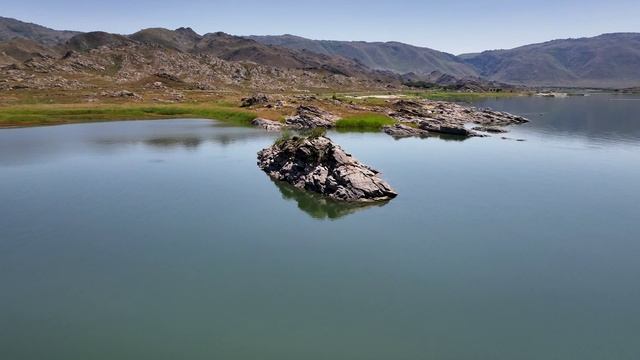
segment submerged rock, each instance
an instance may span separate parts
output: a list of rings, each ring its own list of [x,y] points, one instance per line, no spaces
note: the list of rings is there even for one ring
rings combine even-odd
[[[498,127],[486,126],[476,126],[478,127],[474,127],[473,130],[490,133],[507,133],[508,131],[504,129]]]
[[[307,129],[319,127],[330,128],[335,126],[335,124],[339,117],[314,106],[306,105],[300,105],[297,109],[295,115],[286,118],[285,124],[291,127],[301,129]]]
[[[473,136],[478,136],[478,134],[473,131],[469,130],[465,128],[464,124],[459,124],[451,122],[446,122],[442,120],[434,119],[423,119],[418,121],[418,128],[428,131],[442,134],[468,137]]]
[[[383,127],[383,132],[395,138],[418,137],[428,137],[430,133],[426,130],[402,124],[396,124],[394,125],[388,125]]]
[[[277,121],[261,118],[257,118],[253,120],[252,120],[251,124],[254,126],[261,127],[268,131],[278,131],[282,130],[283,126],[283,124]]]
[[[318,137],[301,138],[295,137],[291,139],[279,141],[272,146],[258,153],[258,166],[273,179],[287,182],[298,188],[322,194],[334,200],[353,202],[369,202],[390,200],[398,195],[384,180],[379,177],[379,172],[361,163],[328,138],[322,136]]]

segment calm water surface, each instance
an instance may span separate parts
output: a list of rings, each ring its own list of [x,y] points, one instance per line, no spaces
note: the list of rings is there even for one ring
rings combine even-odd
[[[408,359],[577,359],[638,360],[640,349],[640,98],[602,95],[567,99],[524,98],[484,101],[477,104],[529,116],[533,122],[513,129],[507,137],[527,139],[523,142],[490,138],[450,141],[435,138],[395,140],[383,134],[329,134],[335,140],[366,163],[380,169],[401,196],[384,206],[357,208],[340,206],[273,182],[257,168],[255,154],[277,136],[254,129],[227,127],[213,121],[181,120],[101,123],[0,131],[0,359]]]

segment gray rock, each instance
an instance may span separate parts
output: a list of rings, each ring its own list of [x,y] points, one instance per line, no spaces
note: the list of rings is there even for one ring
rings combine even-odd
[[[269,102],[269,98],[266,95],[262,94],[257,94],[252,96],[244,98],[241,99],[241,107],[266,106]]]
[[[282,130],[283,126],[283,124],[277,121],[261,118],[257,118],[253,120],[252,120],[251,124],[254,126],[261,127],[268,131],[278,131]]]
[[[418,121],[418,127],[423,130],[448,135],[462,136],[465,137],[478,136],[478,134],[473,131],[466,129],[463,124],[462,124],[435,119],[431,119],[423,119]]]
[[[490,133],[507,133],[508,131],[504,129],[498,127],[486,126],[476,126],[478,127],[474,127],[473,130],[485,132]]]
[[[418,137],[429,137],[429,132],[425,130],[406,125],[402,124],[396,124],[394,125],[388,125],[383,127],[383,132],[395,138]]]
[[[466,124],[473,123],[492,130],[502,126],[521,124],[529,121],[525,118],[504,112],[500,112],[487,109],[480,110],[454,103],[440,101],[420,100],[422,101],[406,100],[399,100],[392,104],[392,109],[389,113],[390,116],[401,122],[410,122],[418,124],[420,128],[429,131],[452,135],[465,136],[479,136],[479,134],[465,128]],[[496,130],[493,132],[500,132]]]
[[[319,127],[330,128],[335,126],[335,124],[339,117],[314,106],[306,105],[300,105],[297,109],[295,115],[286,118],[285,124],[293,128],[302,129],[307,129]]]
[[[396,197],[397,193],[383,180],[379,176],[379,172],[361,163],[328,138],[322,136],[313,138],[300,138],[296,137],[278,142],[272,146],[258,153],[258,166],[273,179],[287,182],[298,188],[318,193],[335,200],[351,202],[363,202],[386,201]]]

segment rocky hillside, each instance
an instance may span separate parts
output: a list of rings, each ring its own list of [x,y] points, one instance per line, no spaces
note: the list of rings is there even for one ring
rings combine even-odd
[[[35,57],[49,56],[54,57],[58,55],[58,52],[54,49],[42,45],[34,41],[22,38],[15,38],[7,41],[0,42],[0,66],[21,63]]]
[[[558,40],[525,46],[509,50],[486,51],[482,53],[456,56],[426,48],[416,47],[396,42],[378,43],[312,40],[291,35],[275,36],[251,36],[252,39],[265,43],[297,49],[303,49],[324,54],[341,56],[355,59],[371,68],[388,70],[403,74],[410,72],[412,77],[423,77],[422,81],[430,81],[432,73],[442,74],[457,80],[482,79],[515,85],[530,86],[605,87],[622,88],[640,85],[640,33],[616,33],[589,38]]]
[[[381,89],[400,85],[400,78],[394,74],[372,70],[356,61],[340,57],[261,44],[256,41],[219,32],[200,35],[189,28],[170,29],[150,28],[128,36],[97,31],[78,34],[52,45],[17,37],[0,43],[0,87],[1,89],[33,88],[37,89],[56,88],[68,89],[106,87],[167,86],[188,89],[248,89],[279,91],[309,89]]]
[[[148,63],[157,63],[157,59],[148,58],[154,54],[163,59],[185,58],[185,63],[200,63],[213,59],[209,65],[218,66],[220,62],[244,64],[264,74],[277,70],[280,74],[289,73],[298,80],[300,74],[312,74],[314,88],[335,88],[346,82],[371,84],[376,88],[392,87],[402,83],[424,87],[436,86],[460,90],[486,91],[510,86],[627,88],[640,87],[640,33],[607,34],[591,38],[559,40],[525,46],[509,50],[497,50],[457,56],[430,49],[394,42],[380,43],[333,41],[317,41],[290,35],[241,37],[219,32],[201,35],[188,28],[172,30],[160,28],[145,29],[130,35],[122,35],[99,32],[80,33],[54,30],[8,18],[0,18],[0,67],[13,66],[18,69],[33,69],[36,64],[55,69],[69,68],[71,59],[90,64],[113,60],[103,77],[117,77],[123,65],[133,58],[146,58]],[[180,78],[196,78],[179,64],[175,64],[175,72],[181,74]],[[156,70],[144,69],[143,74],[164,73],[161,62]],[[276,88],[287,82],[276,77],[269,87]],[[105,53],[106,59],[96,59],[96,54]],[[74,71],[82,69],[84,65],[72,65]],[[289,83],[287,88],[297,88],[299,84]],[[225,78],[230,79],[235,74],[225,74]],[[196,66],[194,74],[203,69]],[[59,73],[62,78],[71,74]],[[212,83],[205,78],[204,83]]]
[[[51,29],[35,24],[23,22],[12,18],[0,17],[0,41],[5,41],[17,38],[32,40],[38,43],[48,46],[53,46],[65,41],[78,34],[80,32],[68,31],[60,31]]]
[[[509,50],[488,51],[478,54],[461,55],[464,61],[475,68],[481,76],[503,82],[533,86],[613,87],[618,88],[637,86],[640,82],[640,33],[617,33],[588,38],[558,40],[525,46]]]
[[[375,71],[356,61],[339,56],[320,54],[303,50],[294,50],[284,47],[265,45],[253,40],[220,32],[199,35],[189,28],[181,28],[174,30],[159,28],[144,29],[131,35],[119,35],[99,31],[86,33],[78,33],[53,30],[12,19],[3,18],[0,22],[7,30],[0,39],[1,42],[16,38],[28,39],[48,48],[48,52],[86,51],[104,46],[114,47],[137,44],[158,47],[196,55],[210,55],[227,61],[249,61],[262,65],[283,68],[326,72],[348,76],[376,77],[382,80],[388,80],[390,74]],[[3,64],[15,63],[16,58],[8,55],[2,55]]]
[[[314,52],[299,50],[293,50],[285,47],[265,45],[253,40],[227,34],[222,32],[210,33],[201,36],[188,28],[173,30],[156,28],[152,29],[146,29],[129,36],[130,39],[149,45],[154,45],[174,49],[193,54],[214,56],[227,61],[250,61],[258,64],[282,68],[323,71],[350,76],[380,76],[384,78],[385,74],[379,73],[375,75],[373,71],[357,61],[334,55],[319,54]]]
[[[379,81],[363,75],[351,76],[315,69],[310,70],[270,66],[247,61],[228,61],[209,54],[195,54],[165,47],[137,42],[126,37],[114,36],[104,33],[87,33],[71,39],[67,44],[63,55],[50,55],[39,53],[22,62],[0,67],[0,90],[22,89],[129,89],[145,88],[162,90],[168,88],[172,89],[282,91],[314,89],[385,89],[390,86],[394,86],[392,81]]]
[[[453,55],[427,48],[413,46],[397,42],[365,42],[313,40],[291,35],[284,35],[280,36],[251,36],[250,38],[264,44],[280,46],[300,50],[306,50],[317,53],[354,59],[370,68],[375,69],[391,71],[402,74],[411,73],[427,75],[435,71],[448,74],[458,78],[463,78],[476,75],[475,69]]]

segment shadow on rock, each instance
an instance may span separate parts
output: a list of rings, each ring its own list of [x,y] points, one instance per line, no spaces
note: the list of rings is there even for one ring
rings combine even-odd
[[[313,218],[322,220],[327,219],[335,220],[341,218],[359,211],[374,207],[381,207],[387,204],[389,201],[368,203],[354,203],[335,201],[314,193],[296,188],[288,183],[271,179],[281,193],[284,200],[293,200],[297,202],[298,208]]]

